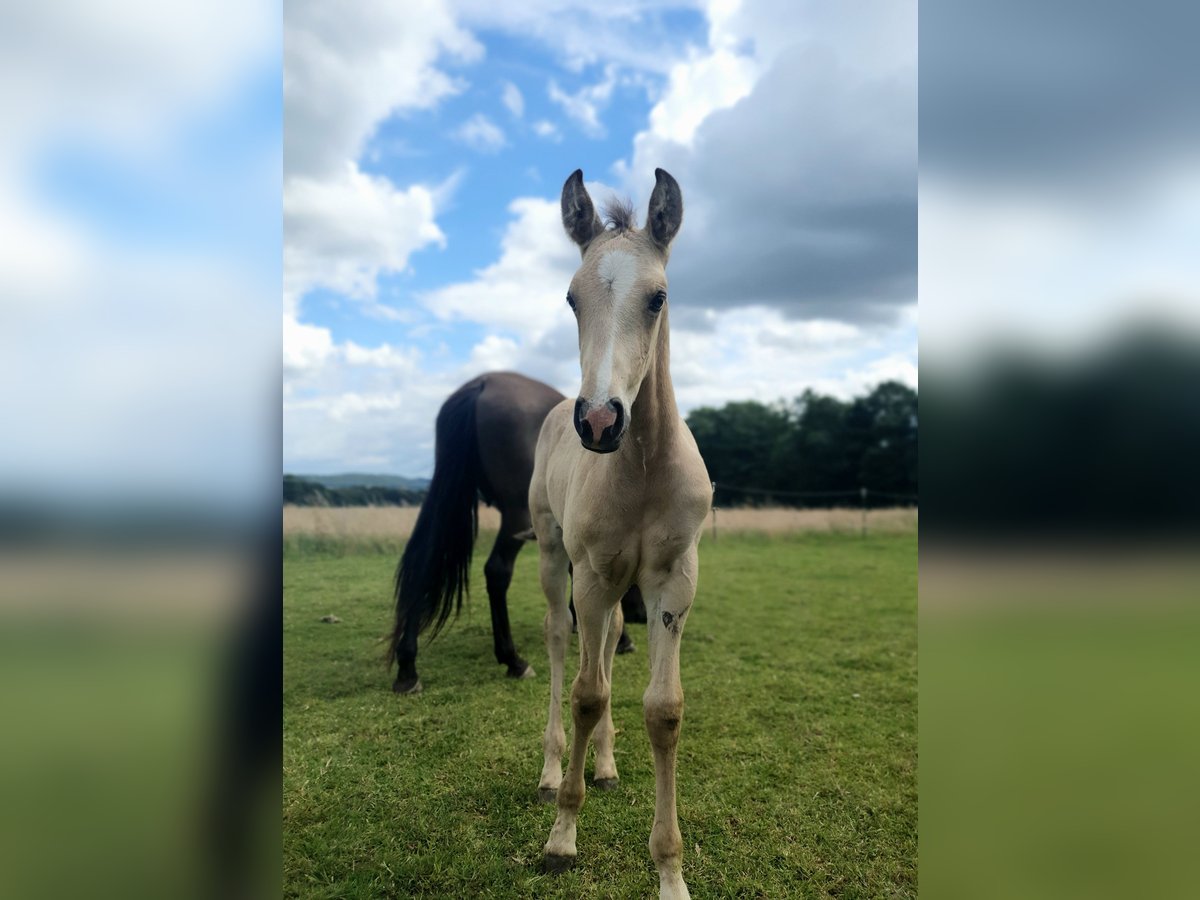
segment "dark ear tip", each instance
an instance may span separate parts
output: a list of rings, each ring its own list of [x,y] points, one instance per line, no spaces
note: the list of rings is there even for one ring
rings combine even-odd
[[[674,182],[675,179],[665,169],[657,168],[654,171],[656,182],[661,182],[665,181],[670,182]]]
[[[579,182],[583,182],[583,173],[581,168],[577,168],[568,178],[567,181],[570,182],[574,181]]]

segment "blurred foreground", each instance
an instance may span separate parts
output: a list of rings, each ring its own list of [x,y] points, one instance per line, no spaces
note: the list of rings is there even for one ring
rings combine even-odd
[[[1200,706],[1194,686],[1200,682],[1200,284],[1200,119],[1193,113],[1200,80],[1194,49],[1200,6],[1171,0],[1143,3],[928,0],[920,8],[920,325],[922,389],[920,623],[921,897],[937,899],[1194,897],[1194,849],[1200,834]]]

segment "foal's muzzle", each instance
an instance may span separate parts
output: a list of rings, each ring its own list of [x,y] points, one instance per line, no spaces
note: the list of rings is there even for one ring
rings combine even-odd
[[[593,405],[583,398],[576,400],[574,415],[574,425],[584,448],[599,453],[607,453],[615,451],[619,446],[627,425],[627,420],[622,402],[618,399],[614,398],[601,405]]]

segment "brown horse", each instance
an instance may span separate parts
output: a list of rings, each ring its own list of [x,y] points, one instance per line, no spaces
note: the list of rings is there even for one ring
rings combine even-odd
[[[688,898],[682,871],[682,840],[677,821],[675,787],[676,751],[684,711],[679,662],[681,636],[697,589],[699,536],[712,499],[711,484],[696,444],[678,409],[670,375],[666,266],[671,243],[682,224],[683,198],[674,177],[658,168],[646,228],[638,230],[628,207],[609,206],[607,229],[595,212],[578,169],[565,182],[561,199],[564,226],[583,256],[566,297],[578,321],[582,384],[578,399],[561,401],[546,417],[537,446],[529,503],[540,552],[540,575],[548,603],[545,634],[551,666],[551,692],[539,794],[557,798],[557,816],[544,849],[546,868],[558,872],[576,860],[576,821],[585,796],[584,767],[590,738],[595,731],[595,786],[612,786],[617,782],[610,697],[613,655],[622,624],[620,599],[630,584],[640,585],[648,612],[650,680],[643,697],[644,719],[653,753],[656,784],[655,814],[648,848],[658,870],[661,900]],[[573,731],[566,774],[560,768],[565,745],[561,700],[569,625],[567,583],[570,570],[578,618],[580,665],[571,693]]]
[[[399,669],[392,689],[398,693],[417,693],[423,688],[415,666],[418,635],[431,626],[435,635],[461,607],[468,588],[469,569],[477,527],[479,497],[501,512],[501,526],[485,567],[496,658],[513,678],[533,677],[533,668],[516,652],[508,619],[507,596],[515,560],[524,542],[518,535],[530,528],[528,494],[538,433],[548,411],[565,398],[551,386],[510,371],[482,374],[463,385],[444,402],[436,421],[435,469],[416,524],[397,569],[395,584],[395,617],[390,656]],[[630,621],[645,621],[645,611],[635,586],[625,601]],[[623,653],[634,648],[627,635],[622,632]]]

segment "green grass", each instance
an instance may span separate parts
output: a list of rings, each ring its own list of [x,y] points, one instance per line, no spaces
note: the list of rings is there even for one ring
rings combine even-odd
[[[1138,897],[1195,897],[1196,798],[1200,795],[1200,697],[1194,687],[1200,680],[1200,618],[1193,607],[1158,606],[1143,592],[1124,605],[1065,604],[1062,590],[1046,596],[1023,596],[988,607],[943,608],[923,614],[921,625],[922,759],[921,853],[923,897],[947,900],[969,897],[985,900],[1102,900]]]
[[[646,847],[653,816],[653,771],[640,700],[648,678],[644,626],[630,626],[638,651],[615,659],[613,693],[620,789],[606,795],[590,790],[580,818],[576,869],[558,878],[539,872],[542,849],[555,809],[535,803],[548,691],[548,668],[540,632],[545,603],[537,584],[535,548],[522,552],[509,595],[517,648],[537,667],[538,678],[515,683],[495,664],[479,553],[470,612],[422,652],[418,662],[426,692],[416,697],[395,697],[379,640],[390,626],[390,583],[396,557],[378,547],[291,542],[285,552],[284,891],[290,897],[645,897],[657,895],[657,878]],[[679,752],[678,793],[686,878],[694,897],[910,897],[916,894],[917,749],[916,537],[803,534],[785,537],[732,535],[702,542],[699,592],[684,635],[681,673],[687,702]],[[326,612],[342,618],[337,625],[319,621]],[[578,663],[574,649],[567,662],[570,677]]]

